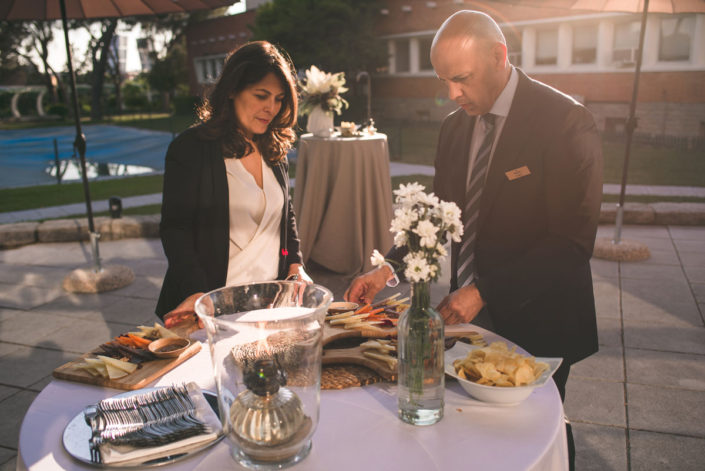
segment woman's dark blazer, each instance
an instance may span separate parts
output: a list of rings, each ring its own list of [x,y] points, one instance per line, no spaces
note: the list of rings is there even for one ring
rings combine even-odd
[[[221,141],[204,139],[199,134],[200,125],[182,132],[169,146],[166,156],[160,229],[162,244],[169,263],[155,312],[160,318],[173,309],[189,295],[199,292],[206,292],[225,286],[229,256],[229,197],[225,163],[223,158]],[[286,277],[290,264],[302,262],[292,202],[289,196],[288,162],[285,157],[281,162],[270,165],[282,189],[285,202],[282,211],[279,262],[279,278]]]

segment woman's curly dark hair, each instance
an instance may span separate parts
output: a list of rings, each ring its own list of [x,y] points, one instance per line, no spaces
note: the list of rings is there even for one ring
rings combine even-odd
[[[253,138],[264,158],[271,163],[276,163],[284,157],[295,141],[296,135],[292,128],[297,123],[298,101],[294,69],[291,60],[271,43],[264,41],[255,41],[246,44],[234,50],[228,55],[221,74],[197,111],[199,119],[203,124],[200,133],[205,138],[223,140],[223,148],[226,155],[241,158],[253,151],[252,146],[247,141],[241,127],[238,122],[230,97],[242,91],[247,87],[260,81],[268,74],[272,73],[279,78],[285,94],[280,111],[271,122],[266,132]]]

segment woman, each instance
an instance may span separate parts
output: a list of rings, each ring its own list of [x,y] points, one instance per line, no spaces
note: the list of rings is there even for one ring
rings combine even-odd
[[[183,132],[170,144],[166,157],[160,231],[168,266],[156,310],[168,326],[193,318],[195,301],[205,292],[224,286],[246,282],[293,278],[311,281],[304,270],[289,189],[287,152],[292,146],[298,106],[294,75],[291,64],[270,42],[251,42],[232,52],[225,62],[222,73],[199,111],[200,124]]]

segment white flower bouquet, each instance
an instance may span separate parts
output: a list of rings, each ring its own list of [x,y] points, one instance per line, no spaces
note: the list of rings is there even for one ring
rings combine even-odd
[[[460,217],[462,213],[455,203],[441,201],[433,193],[427,194],[424,186],[414,182],[407,185],[402,184],[394,191],[397,207],[389,230],[395,234],[394,243],[396,247],[408,246],[409,252],[403,259],[405,277],[412,283],[436,281],[440,274],[440,262],[448,255],[444,246],[450,237],[454,242],[460,242],[463,234],[463,228]],[[370,259],[374,266],[385,265],[386,259],[375,249]]]
[[[345,77],[343,72],[333,74],[324,72],[319,69],[315,66],[311,66],[311,68],[305,71],[305,79],[299,82],[301,93],[301,100],[299,109],[300,115],[305,115],[310,114],[315,107],[320,106],[322,110],[329,113],[334,112],[340,116],[343,109],[349,106],[348,102],[339,95],[348,91],[345,87]]]

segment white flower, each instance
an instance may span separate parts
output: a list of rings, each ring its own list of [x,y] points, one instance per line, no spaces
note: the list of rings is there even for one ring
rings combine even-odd
[[[440,212],[444,225],[449,226],[460,226],[461,216],[461,212],[457,205],[453,202],[449,202],[441,201],[439,204],[439,208]]]
[[[440,200],[438,198],[434,193],[427,194],[423,193],[417,194],[417,202],[421,203],[431,208],[434,208],[439,205]]]
[[[436,244],[437,238],[436,233],[438,229],[431,221],[427,220],[420,220],[417,225],[413,232],[420,236],[420,243],[421,247],[431,248]]]
[[[395,216],[391,223],[390,231],[395,232],[410,230],[413,223],[417,221],[419,216],[418,213],[409,207],[402,207],[395,210]]]
[[[403,260],[406,264],[405,275],[408,280],[412,282],[428,281],[430,277],[430,268],[423,253],[421,252],[410,252],[405,256]]]
[[[408,238],[406,232],[402,231],[400,231],[395,233],[394,240],[394,245],[397,247],[402,247],[408,243]]]
[[[423,194],[425,187],[417,182],[413,182],[406,185],[400,184],[399,188],[393,192],[397,197],[397,202],[403,203],[406,202],[412,204],[418,200],[420,194]]]
[[[461,213],[456,204],[442,201],[433,193],[425,194],[423,185],[413,182],[399,187],[394,193],[397,207],[389,230],[394,233],[394,245],[399,248],[407,247],[409,251],[403,260],[405,275],[410,282],[424,282],[436,280],[440,274],[440,260],[448,256],[447,248],[443,246],[451,237],[454,242],[460,242],[463,231],[462,223],[460,217]],[[375,250],[371,258],[373,264],[382,263],[385,259]]]
[[[439,259],[444,259],[446,256],[447,258],[447,252],[444,246],[439,244],[436,248],[436,254],[438,255]]]
[[[378,250],[374,249],[371,257],[370,258],[371,264],[376,267],[383,266],[385,263],[385,259],[384,257]]]
[[[310,113],[312,109],[319,106],[325,111],[329,113],[333,112],[340,114],[343,108],[348,108],[348,102],[339,95],[348,91],[345,86],[345,76],[343,72],[333,74],[324,72],[312,65],[311,68],[305,71],[305,79],[299,81],[301,91],[300,114],[305,115]]]

